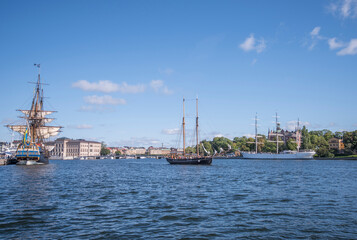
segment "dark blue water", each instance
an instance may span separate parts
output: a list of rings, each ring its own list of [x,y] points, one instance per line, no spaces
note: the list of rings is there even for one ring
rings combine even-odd
[[[212,166],[182,166],[170,165],[164,160],[142,160],[53,161],[48,166],[0,166],[0,239],[174,239],[299,239],[357,239],[357,161],[294,161],[214,160]]]

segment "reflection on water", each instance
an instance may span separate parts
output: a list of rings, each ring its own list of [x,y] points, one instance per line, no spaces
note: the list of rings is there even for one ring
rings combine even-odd
[[[254,239],[303,238],[332,239],[341,238],[352,239],[357,237],[357,187],[357,162],[351,161],[271,161],[237,160],[215,160],[212,166],[188,166],[170,165],[164,160],[145,159],[141,160],[61,161],[52,161],[50,165],[36,166],[8,166],[0,167],[0,174],[2,182],[0,186],[0,235],[1,239],[18,238],[67,238],[86,239],[99,238],[130,239],[178,239],[182,238],[203,239],[228,239],[243,238]]]

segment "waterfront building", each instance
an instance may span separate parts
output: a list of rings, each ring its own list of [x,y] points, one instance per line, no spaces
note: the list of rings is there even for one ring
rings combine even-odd
[[[146,149],[143,147],[125,147],[126,149],[125,154],[128,155],[145,155],[146,153]]]
[[[115,155],[116,152],[119,151],[121,152],[119,148],[117,147],[107,147],[107,148],[110,152],[111,155]]]
[[[329,147],[329,149],[333,149],[339,151],[339,152],[343,151],[345,147],[344,146],[343,140],[341,139],[336,138],[332,138],[328,141]]]
[[[174,154],[183,155],[183,148],[170,148],[170,154]]]
[[[75,140],[66,138],[60,138],[52,142],[47,143],[47,145],[51,145],[55,147],[53,149],[50,153],[52,157],[64,159],[70,159],[84,157],[96,157],[100,156],[101,144],[101,143],[93,141],[87,141],[83,139],[79,139]]]
[[[286,145],[286,143],[289,139],[293,139],[291,140],[296,141],[297,138],[296,131],[291,131],[280,129],[279,130],[279,140],[283,141]],[[271,141],[276,141],[276,131],[272,131],[272,130],[268,132],[268,140]]]
[[[165,148],[155,148],[151,146],[151,147],[148,148],[147,153],[149,155],[167,155],[171,153],[171,149]]]

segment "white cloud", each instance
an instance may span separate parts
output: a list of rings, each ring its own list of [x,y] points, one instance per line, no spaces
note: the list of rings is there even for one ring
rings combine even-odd
[[[310,47],[309,45],[309,50],[313,50],[313,49],[317,44],[319,40],[325,39],[325,37],[321,36],[320,33],[321,28],[322,27],[318,26],[316,27],[310,32],[311,42]]]
[[[170,75],[175,72],[174,71],[172,68],[161,69],[160,67],[159,72],[162,74]]]
[[[130,85],[125,82],[124,82],[120,85],[119,86],[119,92],[124,93],[137,93],[144,92],[145,90],[145,86],[144,84]]]
[[[335,122],[330,122],[328,126],[329,127],[336,127],[337,125],[337,123]]]
[[[173,129],[163,129],[162,132],[164,134],[171,135],[175,135],[180,133],[180,129],[179,128],[175,128]]]
[[[91,112],[102,113],[109,112],[113,112],[116,110],[112,107],[114,106],[102,105],[84,105],[83,107],[82,105],[78,111],[81,112]]]
[[[333,50],[334,49],[340,48],[344,46],[345,44],[342,42],[336,40],[336,38],[331,38],[329,39],[328,40],[329,48]]]
[[[101,96],[93,95],[92,96],[88,96],[84,97],[84,100],[86,103],[98,105],[124,105],[126,104],[126,100],[122,99],[118,99],[111,97],[113,96],[107,95]]]
[[[321,27],[318,26],[314,28],[310,33],[311,37],[314,37],[312,38],[317,37],[319,36],[319,34]]]
[[[245,51],[249,51],[254,50],[255,40],[254,36],[252,34],[250,37],[246,38],[246,39],[241,45],[240,43],[240,48],[244,50]]]
[[[255,65],[256,64],[258,60],[255,58],[255,60],[254,58],[252,62],[251,65]]]
[[[103,80],[96,83],[95,82],[91,83],[86,80],[80,80],[72,84],[72,87],[82,89],[80,90],[89,91],[96,91],[109,93],[110,92],[114,92],[118,91],[118,84],[112,82],[108,80]]]
[[[162,90],[162,91],[165,95],[169,95],[173,93],[173,91],[168,89],[168,88],[166,85]]]
[[[289,131],[295,131],[297,126],[297,121],[295,120],[290,121],[286,122],[285,129]],[[300,121],[299,125],[301,129],[304,126],[308,127],[311,126],[310,122],[306,122],[308,121],[304,122]]]
[[[239,47],[243,50],[248,52],[249,51],[257,51],[255,52],[260,53],[266,48],[266,44],[264,39],[262,37],[260,40],[256,40],[253,34],[250,35],[250,36],[246,38],[244,42],[239,45]]]
[[[68,128],[81,129],[92,129],[93,127],[92,125],[86,124],[82,124],[78,125],[68,125]]]
[[[80,124],[82,125],[77,125],[76,128],[79,129],[91,129],[94,127],[92,125],[86,124]]]
[[[162,93],[168,95],[173,93],[173,91],[168,89],[168,87],[164,85],[164,81],[160,80],[153,80],[150,82],[150,86],[155,92],[160,93]]]
[[[339,0],[329,5],[328,9],[332,14],[340,16],[345,19],[348,18],[356,18],[357,16],[357,0]]]
[[[357,1],[355,0],[344,0],[340,8],[341,14],[344,18],[349,18],[347,17],[355,18],[357,15]]]
[[[86,80],[80,80],[72,84],[72,87],[82,89],[80,90],[89,91],[95,91],[108,93],[112,92],[133,93],[137,93],[144,92],[145,90],[145,84],[130,85],[125,82],[121,84],[114,83],[108,80],[101,80],[98,82],[89,82]]]
[[[351,39],[350,41],[345,48],[341,49],[338,53],[337,51],[337,55],[341,56],[348,55],[356,55],[357,53],[357,39]]]
[[[112,142],[108,143],[112,146],[129,146],[142,147],[157,146],[161,146],[161,142],[157,139],[144,137],[132,137],[129,139]]]
[[[164,82],[161,80],[152,80],[150,84],[150,87],[156,91],[157,92],[164,86]]]
[[[255,134],[253,134],[245,133],[247,134],[244,134],[242,135],[248,138],[255,138]]]

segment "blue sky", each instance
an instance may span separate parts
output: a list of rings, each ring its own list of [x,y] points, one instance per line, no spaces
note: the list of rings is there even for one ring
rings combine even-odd
[[[194,125],[195,104],[194,99],[198,95],[202,139],[221,135],[230,137],[254,134],[253,118],[257,111],[260,121],[259,132],[264,134],[274,126],[272,116],[278,111],[283,128],[292,129],[298,117],[311,130],[328,128],[333,131],[357,129],[356,93],[357,85],[357,0],[325,1],[89,1],[5,1],[0,1],[0,78],[2,89],[0,96],[1,125],[19,122],[17,109],[29,107],[34,85],[26,83],[36,79],[37,71],[32,64],[40,62],[43,81],[50,85],[44,87],[47,109],[57,110],[55,123],[64,127],[60,136],[104,141],[110,145],[175,146],[178,137],[176,133],[182,118],[182,96],[187,98],[187,123],[190,134]],[[4,127],[0,127],[0,141],[11,140],[11,132]]]

